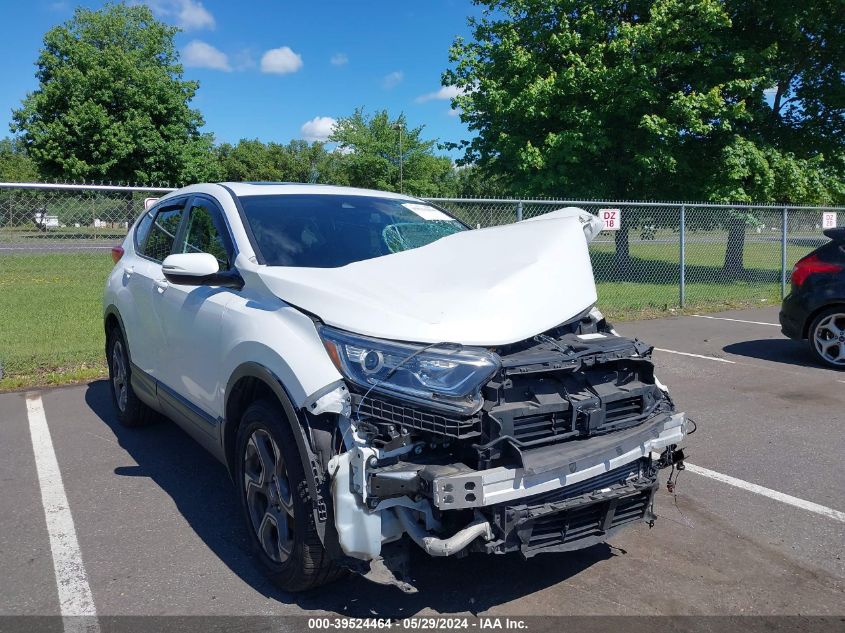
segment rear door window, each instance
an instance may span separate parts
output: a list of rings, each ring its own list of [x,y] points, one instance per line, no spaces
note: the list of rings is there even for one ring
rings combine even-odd
[[[136,252],[141,253],[144,245],[146,242],[154,217],[154,212],[147,212],[140,220],[135,231],[135,244]]]

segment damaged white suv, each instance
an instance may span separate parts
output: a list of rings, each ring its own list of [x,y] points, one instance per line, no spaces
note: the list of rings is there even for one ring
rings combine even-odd
[[[406,563],[413,542],[432,556],[518,552],[524,556],[577,549],[605,540],[618,529],[637,520],[652,521],[658,469],[681,461],[686,421],[654,374],[650,346],[617,335],[595,307],[596,292],[587,245],[602,226],[593,216],[576,208],[564,209],[512,225],[472,230],[432,204],[402,195],[341,187],[266,183],[223,183],[190,186],[165,196],[135,222],[122,246],[112,249],[116,265],[105,286],[104,312],[110,380],[119,421],[131,427],[149,421],[159,412],[174,420],[227,466],[238,489],[243,513],[260,560],[278,586],[293,591],[316,587],[349,570],[408,589]]]

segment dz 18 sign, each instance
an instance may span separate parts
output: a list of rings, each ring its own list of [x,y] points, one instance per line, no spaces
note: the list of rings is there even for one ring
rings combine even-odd
[[[615,231],[620,229],[621,221],[621,209],[613,209],[607,208],[605,209],[600,209],[599,216],[603,223],[603,230]]]
[[[837,228],[837,212],[824,212],[822,219],[822,229]]]

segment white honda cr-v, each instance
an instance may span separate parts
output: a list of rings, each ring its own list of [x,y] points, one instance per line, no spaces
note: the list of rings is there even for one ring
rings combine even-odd
[[[106,350],[117,416],[124,425],[138,426],[164,413],[226,465],[239,492],[242,511],[259,558],[274,581],[287,590],[303,590],[326,582],[349,570],[408,589],[408,544],[414,542],[434,557],[468,552],[533,554],[578,549],[600,542],[631,521],[652,521],[658,468],[682,464],[686,420],[655,375],[649,345],[617,335],[598,310],[587,244],[602,227],[593,215],[570,207],[511,225],[473,230],[433,204],[402,195],[359,189],[298,184],[225,183],[193,185],[165,196],[135,222],[122,245],[112,250],[116,264],[108,279],[104,299]]]

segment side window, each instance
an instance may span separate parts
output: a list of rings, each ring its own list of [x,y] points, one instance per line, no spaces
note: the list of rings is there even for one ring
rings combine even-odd
[[[160,262],[171,254],[183,212],[184,201],[175,205],[160,207],[157,211],[146,242],[143,248],[143,255]]]
[[[228,233],[225,228],[219,211],[212,203],[198,198],[192,205],[185,234],[185,242],[181,252],[188,253],[195,253],[200,252],[212,254],[219,262],[221,270],[229,270],[231,266],[231,258],[232,250]]]
[[[135,239],[134,241],[136,252],[142,253],[153,222],[153,215],[150,213],[145,213],[138,223],[135,233]]]

